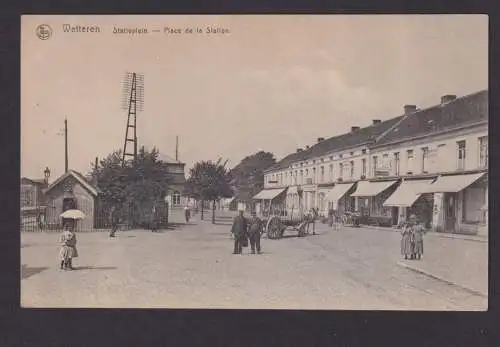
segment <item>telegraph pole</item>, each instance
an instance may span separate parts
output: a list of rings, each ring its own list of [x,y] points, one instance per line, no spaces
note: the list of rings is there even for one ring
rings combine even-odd
[[[67,120],[65,117],[64,123],[65,127],[64,127],[65,145],[65,173],[69,172],[68,171],[68,133]]]
[[[178,152],[179,154],[178,149],[178,136],[176,136],[176,145],[175,156],[175,160],[178,161]]]

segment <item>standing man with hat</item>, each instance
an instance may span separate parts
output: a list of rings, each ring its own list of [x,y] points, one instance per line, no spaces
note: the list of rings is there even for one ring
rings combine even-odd
[[[260,218],[258,217],[257,216],[255,211],[252,211],[252,217],[249,223],[249,231],[248,231],[251,248],[251,253],[254,254],[256,249],[258,254],[261,254],[261,246],[260,244],[261,236],[263,229],[263,224]]]
[[[118,229],[119,219],[118,212],[116,206],[112,206],[111,209],[109,217],[111,226],[111,230],[109,236],[111,237],[115,237],[115,235]]]
[[[234,239],[234,249],[233,254],[242,254],[243,243],[246,236],[248,224],[246,219],[243,214],[244,212],[242,208],[238,208],[238,215],[234,219],[231,231]]]

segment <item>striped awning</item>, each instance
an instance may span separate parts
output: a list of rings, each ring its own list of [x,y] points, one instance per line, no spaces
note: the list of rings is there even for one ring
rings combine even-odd
[[[425,187],[420,193],[456,193],[461,191],[471,185],[485,175],[485,173],[476,173],[474,174],[463,174],[447,176],[439,176],[435,182]]]
[[[390,206],[411,207],[416,200],[421,196],[420,192],[426,188],[433,180],[404,180],[396,190],[383,204],[383,206]]]
[[[398,181],[396,179],[392,181],[373,182],[365,181],[359,181],[355,192],[350,196],[368,197],[375,196],[379,194],[393,185]]]
[[[277,188],[273,189],[265,189],[263,190],[253,197],[253,199],[258,200],[271,200],[275,198],[283,192],[287,188]]]

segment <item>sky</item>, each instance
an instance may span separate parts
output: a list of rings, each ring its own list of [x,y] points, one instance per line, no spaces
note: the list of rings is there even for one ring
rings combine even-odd
[[[186,163],[186,171],[199,160],[229,159],[228,166],[235,166],[241,159],[260,150],[270,151],[279,159],[301,147],[314,144],[318,137],[330,137],[349,131],[351,126],[368,126],[374,118],[384,120],[401,115],[405,104],[414,104],[423,109],[439,103],[441,95],[454,94],[459,97],[488,88],[488,17],[484,15],[309,15],[142,16],[38,16],[24,16],[21,21],[21,176],[42,179],[45,166],[51,169],[51,180],[64,173],[64,137],[60,135],[66,117],[68,122],[69,168],[85,173],[89,171],[96,157],[102,158],[124,145],[127,111],[122,108],[122,80],[126,71],[144,74],[144,110],[137,115],[139,146],[156,146],[162,154],[175,158],[175,137],[179,136],[179,159]],[[63,24],[100,27],[100,33],[79,32],[63,33]],[[48,40],[40,40],[35,33],[39,24],[49,25],[53,33]],[[115,34],[113,28],[148,28],[148,34]],[[193,33],[169,34],[164,32],[166,27],[182,29],[191,28]],[[226,33],[205,33],[207,26],[226,29]],[[203,33],[196,33],[196,28],[202,28]]]

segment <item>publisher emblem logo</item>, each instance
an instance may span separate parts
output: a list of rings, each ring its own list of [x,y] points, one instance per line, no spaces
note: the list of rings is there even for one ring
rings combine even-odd
[[[50,26],[45,24],[41,24],[43,25],[39,25],[36,29],[36,34],[38,38],[42,40],[46,40],[49,39],[52,35],[52,30]]]

